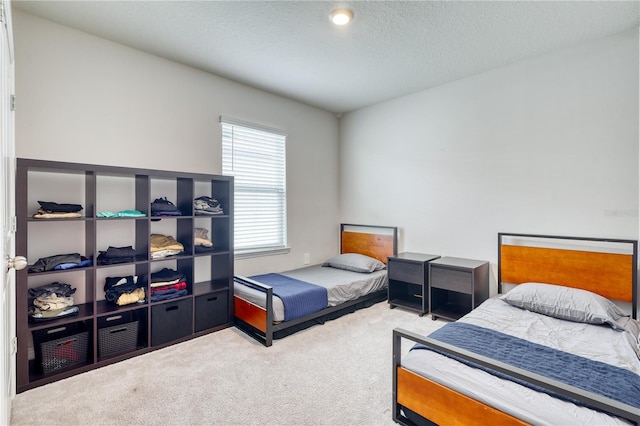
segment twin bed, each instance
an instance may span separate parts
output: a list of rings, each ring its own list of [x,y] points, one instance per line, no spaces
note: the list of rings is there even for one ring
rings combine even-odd
[[[388,256],[397,255],[397,228],[346,224],[340,224],[340,254],[329,259],[325,263],[274,274],[266,274],[250,277],[234,276],[235,325],[266,346],[271,346],[274,340],[292,333],[387,299],[388,280],[386,266]]]
[[[488,300],[456,322],[447,324],[426,337],[399,329],[393,331],[393,419],[400,424],[548,424],[552,425],[611,424],[640,424],[640,323],[635,320],[637,312],[637,240],[595,239],[500,233],[498,237],[499,256],[498,273],[499,295]],[[410,344],[411,349],[404,354],[403,344]],[[615,304],[611,300],[626,302]]]

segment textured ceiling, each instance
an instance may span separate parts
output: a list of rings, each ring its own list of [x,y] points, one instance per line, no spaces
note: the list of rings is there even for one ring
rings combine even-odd
[[[640,1],[307,1],[35,1],[13,0],[14,8],[111,40],[201,69],[252,86],[292,98],[336,113],[348,111],[427,88],[546,52],[631,29],[640,25]],[[354,10],[355,18],[348,27],[335,27],[328,21],[330,10],[346,6]]]

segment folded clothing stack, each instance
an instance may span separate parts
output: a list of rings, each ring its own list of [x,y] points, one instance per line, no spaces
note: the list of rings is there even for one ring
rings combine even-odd
[[[151,259],[159,259],[183,253],[185,247],[171,236],[160,234],[151,234],[150,241],[151,245],[150,252]]]
[[[196,253],[206,252],[209,251],[213,251],[214,249],[212,241],[208,237],[208,230],[204,228],[194,228],[194,248]]]
[[[165,197],[161,198],[158,198],[153,201],[151,205],[151,212],[152,216],[180,216],[182,215],[181,211],[177,209],[175,205]]]
[[[186,278],[183,274],[175,270],[168,268],[164,268],[159,271],[151,274],[150,293],[150,300],[154,302],[171,299],[189,294],[188,293]]]
[[[46,321],[63,317],[77,315],[79,311],[78,307],[74,305],[74,301],[72,296],[76,291],[76,289],[65,283],[54,282],[43,286],[29,289],[28,293],[30,301],[29,314],[30,321]]]
[[[98,265],[106,265],[122,263],[127,263],[135,261],[135,251],[131,246],[119,247],[115,247],[109,246],[107,251],[100,251],[97,260]]]
[[[142,303],[145,299],[145,287],[146,287],[144,278],[138,279],[138,276],[126,276],[122,277],[107,277],[105,280],[104,291],[105,289],[105,299],[109,302],[121,306],[136,303]]]
[[[54,270],[60,270],[91,266],[93,262],[92,260],[80,255],[79,253],[71,253],[67,254],[62,254],[54,255],[38,259],[34,264],[29,266],[28,271],[31,272],[42,272]]]
[[[223,210],[219,202],[215,199],[211,197],[206,196],[202,196],[194,199],[194,215],[215,215],[224,214]]]
[[[41,206],[33,217],[39,219],[71,218],[76,218],[81,217],[80,211],[84,208],[78,204],[68,204],[70,203],[60,204],[55,202],[39,201],[38,202]]]

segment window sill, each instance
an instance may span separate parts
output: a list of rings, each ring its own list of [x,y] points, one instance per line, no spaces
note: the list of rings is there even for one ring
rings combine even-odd
[[[234,256],[235,259],[242,259],[258,257],[287,254],[291,251],[289,247],[280,247],[282,248],[265,249],[253,250],[239,251],[235,251]]]

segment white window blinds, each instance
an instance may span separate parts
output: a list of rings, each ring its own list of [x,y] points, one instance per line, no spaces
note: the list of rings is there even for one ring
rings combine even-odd
[[[279,131],[227,118],[221,116],[222,136],[222,174],[234,176],[234,249],[238,254],[267,252],[286,248],[286,135]]]

